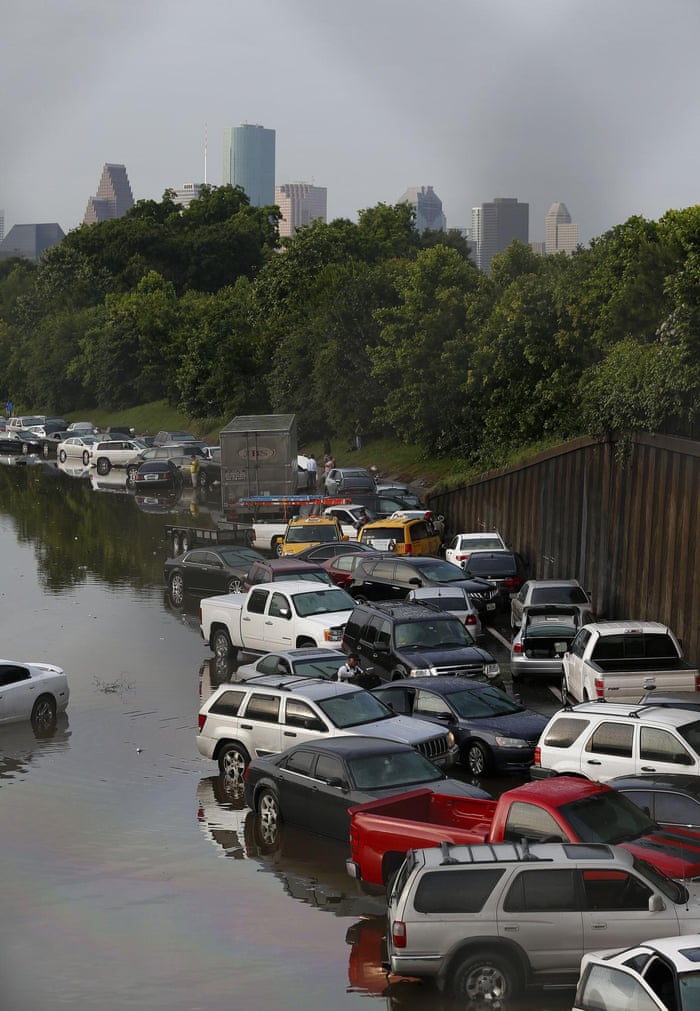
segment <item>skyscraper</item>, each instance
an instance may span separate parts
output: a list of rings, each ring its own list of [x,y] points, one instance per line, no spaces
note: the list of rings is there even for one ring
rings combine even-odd
[[[105,163],[96,195],[89,197],[83,223],[89,224],[121,217],[135,204],[125,166],[120,164]]]
[[[274,203],[278,205],[282,214],[282,219],[279,223],[279,235],[287,237],[293,235],[297,228],[306,225],[310,225],[312,221],[320,219],[325,222],[327,218],[327,189],[302,182],[297,182],[275,186],[275,198]]]
[[[256,124],[242,124],[241,126],[224,130],[223,172],[222,181],[224,185],[229,184],[241,186],[248,196],[252,206],[267,206],[275,203],[275,131]]]
[[[414,208],[416,229],[420,234],[426,230],[439,231],[446,231],[447,227],[446,217],[443,212],[442,202],[434,191],[432,186],[422,186],[420,187],[409,187],[398,201],[400,203],[408,203]]]
[[[175,187],[171,189],[173,202],[184,207],[189,207],[190,203],[199,197],[200,189],[202,184],[193,182],[186,182],[180,187]]]
[[[38,262],[45,251],[60,243],[65,236],[63,231],[58,223],[44,223],[40,224],[24,224],[14,225],[0,243],[0,259],[5,259],[10,257],[21,256]]]
[[[504,198],[500,197],[472,209],[472,240],[474,244],[476,264],[484,273],[488,273],[493,256],[504,251],[514,239],[528,245],[529,239],[529,204],[520,202],[515,198]]]
[[[578,243],[578,225],[572,222],[570,214],[564,202],[556,202],[551,205],[545,219],[545,253],[551,254],[563,251],[571,254],[576,250]]]

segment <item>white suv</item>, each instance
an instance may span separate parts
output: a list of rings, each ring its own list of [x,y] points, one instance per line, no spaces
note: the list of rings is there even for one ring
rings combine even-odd
[[[456,761],[458,751],[452,731],[434,727],[417,718],[397,715],[369,691],[351,684],[286,675],[263,675],[241,683],[224,683],[204,702],[199,711],[197,746],[203,756],[217,761],[223,774],[240,779],[251,758],[278,753],[297,743],[346,735],[373,736],[383,740],[398,741],[413,746],[439,767],[448,767]]]
[[[575,984],[583,953],[597,946],[616,947],[638,944],[651,933],[660,937],[688,934],[700,928],[700,887],[696,884],[675,882],[621,848],[605,845],[548,843],[528,846],[524,844],[454,846],[450,844],[409,851],[389,890],[387,946],[391,971],[402,976],[435,978],[439,986],[464,1000],[494,1007],[509,1001],[529,983]]]
[[[126,468],[128,477],[133,477],[143,461],[141,455],[144,448],[132,440],[121,440],[115,439],[96,443],[90,450],[90,465],[96,467],[97,473],[102,476],[108,474],[113,467],[121,467]]]
[[[636,705],[613,704],[601,702],[585,703],[557,712],[543,731],[535,751],[535,762],[529,773],[534,780],[562,774],[575,774],[603,782],[617,776],[646,773],[677,773],[700,774],[700,713],[686,709],[677,709],[650,704]]]

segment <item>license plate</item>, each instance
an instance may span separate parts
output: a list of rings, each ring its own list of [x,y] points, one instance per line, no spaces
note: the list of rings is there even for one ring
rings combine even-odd
[[[491,611],[496,609],[496,604],[493,602],[488,602],[486,605],[486,609],[487,611]]]
[[[144,477],[146,481],[157,481],[160,479],[160,475],[156,474],[148,474]]]

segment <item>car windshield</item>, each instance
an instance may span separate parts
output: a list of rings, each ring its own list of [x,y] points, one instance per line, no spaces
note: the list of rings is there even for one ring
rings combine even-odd
[[[231,547],[221,549],[219,553],[222,559],[226,564],[231,565],[242,563],[256,562],[261,560],[261,555],[252,549]]]
[[[301,617],[307,617],[312,615],[352,610],[355,605],[353,598],[345,591],[339,588],[330,590],[323,589],[318,591],[297,593],[293,595],[293,601],[297,614]]]
[[[395,631],[395,641],[398,648],[458,647],[473,646],[475,641],[466,626],[457,618],[436,616],[436,619],[403,622],[397,623]]]
[[[479,536],[477,537],[471,535],[461,538],[459,549],[462,550],[498,549],[502,547],[502,541],[500,537],[492,535]]]
[[[659,891],[676,904],[686,904],[690,895],[684,885],[668,877],[656,867],[634,855],[633,863],[636,870],[649,881],[653,888]]]
[[[532,591],[531,598],[531,603],[553,603],[570,604],[588,603],[588,598],[582,587],[563,585],[561,586],[534,587]]]
[[[696,756],[700,754],[700,721],[696,721],[677,728],[680,736],[689,744]]]
[[[411,750],[403,750],[397,753],[364,756],[352,759],[349,764],[355,785],[360,790],[372,790],[416,786],[445,779],[441,771],[417,751]]]
[[[314,581],[330,585],[332,585],[332,581],[329,575],[323,570],[316,570],[312,571],[301,571],[277,574],[277,578],[288,578],[291,580]]]
[[[339,667],[343,665],[346,661],[345,657],[340,658],[331,654],[328,658],[317,658],[297,661],[293,663],[293,671],[295,675],[302,677],[322,678],[328,680],[336,680]]]
[[[434,582],[445,583],[450,583],[460,581],[464,581],[465,577],[464,571],[458,566],[437,559],[435,560],[427,560],[420,564],[419,568],[420,576],[424,579],[428,579]]]
[[[478,691],[471,691],[467,689],[460,692],[454,692],[449,695],[448,699],[453,708],[458,715],[465,718],[485,718],[497,715],[508,715],[525,711],[523,706],[521,706],[499,689],[490,686]]]
[[[601,793],[562,805],[561,809],[562,815],[582,842],[616,844],[625,841],[630,841],[654,831],[658,827],[648,814],[626,797],[614,791]]]
[[[475,555],[471,555],[467,563],[467,572],[474,574],[482,574],[494,577],[510,575],[515,571],[516,567],[512,556],[495,556],[489,555],[482,557]]]
[[[392,718],[396,719],[396,714],[375,696],[361,688],[356,691],[331,696],[325,699],[318,700],[319,707],[332,723],[338,728],[347,728]]]
[[[288,529],[285,539],[287,543],[301,543],[337,541],[339,539],[337,529],[334,524],[309,524],[311,525],[293,526]]]

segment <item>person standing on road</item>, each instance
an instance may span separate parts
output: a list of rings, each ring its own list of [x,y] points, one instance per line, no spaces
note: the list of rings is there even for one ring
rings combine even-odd
[[[200,463],[198,457],[194,454],[191,455],[190,471],[192,486],[195,490],[198,486],[200,469]]]
[[[318,468],[317,462],[314,455],[312,453],[308,458],[307,462],[308,484],[308,489],[312,491],[316,489]]]
[[[343,682],[355,681],[363,672],[358,663],[358,657],[354,654],[350,654],[346,663],[339,668],[337,674],[337,680]]]

